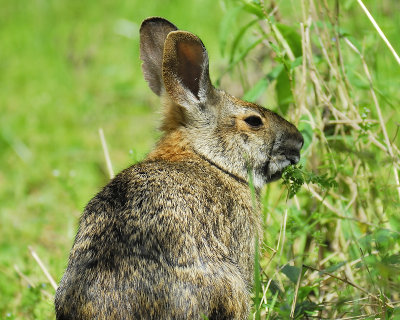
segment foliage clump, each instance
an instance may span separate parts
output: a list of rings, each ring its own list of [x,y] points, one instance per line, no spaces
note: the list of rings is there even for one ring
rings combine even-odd
[[[302,185],[311,183],[315,184],[320,188],[325,191],[333,188],[337,188],[338,184],[333,177],[328,177],[328,173],[320,175],[315,174],[311,172],[304,170],[302,165],[297,166],[295,165],[291,165],[286,168],[283,172],[282,177],[283,183],[287,189],[289,198],[293,198],[299,191]]]
[[[400,68],[394,57],[365,15],[364,2],[382,22],[379,10],[387,10],[394,3],[383,1],[377,6],[371,1],[339,1],[307,0],[296,2],[249,0],[225,1],[226,13],[222,22],[220,46],[231,62],[227,70],[241,80],[245,99],[259,103],[283,115],[296,124],[305,139],[299,165],[287,167],[283,172],[281,184],[269,184],[263,195],[264,213],[264,241],[261,255],[256,262],[262,273],[256,277],[253,312],[256,319],[335,319],[339,318],[358,319],[394,319],[400,315],[400,232],[400,189],[399,178],[400,160],[398,127],[399,113],[395,106],[400,103],[399,80],[391,75]]]

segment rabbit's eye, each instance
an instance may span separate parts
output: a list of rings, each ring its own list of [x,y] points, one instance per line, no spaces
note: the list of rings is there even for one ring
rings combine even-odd
[[[243,120],[250,126],[256,128],[261,127],[263,123],[261,118],[253,115],[246,118]]]

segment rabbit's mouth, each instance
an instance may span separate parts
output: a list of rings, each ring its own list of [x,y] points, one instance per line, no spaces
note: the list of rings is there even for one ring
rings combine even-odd
[[[280,179],[282,176],[283,171],[279,171],[271,175],[269,179],[268,178],[268,182],[273,182]]]
[[[264,167],[264,173],[267,183],[280,179],[285,168],[290,165],[294,165],[298,163],[300,159],[300,151],[303,145],[303,139],[300,134],[292,139],[287,139],[282,142],[279,138],[278,142],[273,144],[272,150],[269,153],[268,160]]]
[[[267,178],[267,182],[272,182],[277,180],[281,178],[283,172],[286,167],[287,167],[294,162],[282,155],[280,156],[274,157],[267,163],[265,172]]]

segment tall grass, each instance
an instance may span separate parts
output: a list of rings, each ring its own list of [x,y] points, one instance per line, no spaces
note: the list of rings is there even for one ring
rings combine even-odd
[[[263,256],[260,260],[262,279],[261,283],[262,299],[255,299],[254,314],[257,319],[300,319],[307,318],[330,319],[388,319],[400,317],[400,235],[399,231],[400,193],[399,174],[400,164],[397,132],[399,116],[396,107],[400,96],[396,88],[400,80],[389,72],[387,81],[377,81],[376,61],[370,59],[371,46],[379,46],[382,56],[386,50],[393,73],[400,74],[400,67],[396,61],[397,54],[391,45],[387,48],[372,25],[367,25],[368,19],[377,24],[371,15],[365,16],[365,4],[361,1],[344,4],[340,1],[302,0],[287,6],[278,1],[226,1],[225,29],[229,30],[239,21],[243,21],[230,41],[220,41],[231,61],[230,70],[234,70],[242,82],[245,97],[249,100],[263,103],[267,100],[272,108],[294,121],[305,137],[301,166],[289,168],[284,174],[282,185],[269,185],[263,197],[265,234]],[[357,29],[349,30],[343,25],[350,25],[351,14],[358,14],[355,23],[366,17],[364,35]],[[370,46],[362,42],[371,33],[375,36]]]

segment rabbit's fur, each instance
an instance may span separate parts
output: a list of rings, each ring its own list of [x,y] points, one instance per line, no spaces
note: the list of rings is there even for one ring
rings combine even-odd
[[[279,178],[282,171],[287,165],[298,162],[303,140],[301,135],[294,126],[276,114],[257,105],[240,100],[212,86],[208,72],[208,57],[204,45],[197,36],[177,29],[174,25],[162,18],[149,18],[143,22],[140,30],[141,40],[141,56],[144,76],[152,90],[162,97],[164,106],[163,137],[145,160],[121,172],[89,202],[81,218],[78,232],[70,254],[69,263],[56,294],[55,300],[57,319],[202,319],[204,315],[209,319],[247,319],[249,312],[255,250],[255,244],[261,234],[258,198],[260,189],[264,184]],[[249,185],[249,175],[252,175],[256,201],[254,201]]]

